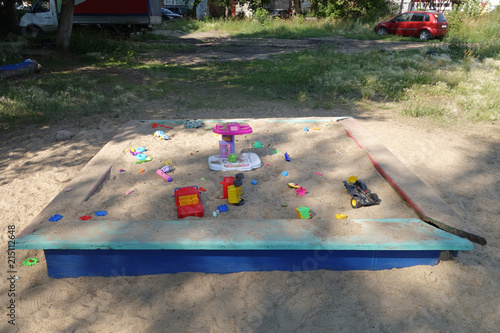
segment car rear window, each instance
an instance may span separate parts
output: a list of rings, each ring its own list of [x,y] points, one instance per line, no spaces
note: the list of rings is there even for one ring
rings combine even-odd
[[[445,22],[447,21],[444,15],[442,14],[435,14],[435,16],[437,20],[437,22]]]

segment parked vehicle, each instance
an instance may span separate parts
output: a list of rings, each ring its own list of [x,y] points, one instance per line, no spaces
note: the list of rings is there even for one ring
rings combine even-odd
[[[133,1],[113,0],[102,1],[98,0],[80,0],[75,3],[73,23],[75,25],[96,26],[102,29],[108,29],[117,34],[128,33],[135,31],[148,29],[157,24],[161,24],[161,9],[159,1],[149,0],[137,0]],[[61,0],[36,0],[25,15],[23,15],[20,21],[20,25],[25,36],[35,38],[41,34],[46,33],[53,32],[57,30],[61,7]]]
[[[448,31],[448,24],[447,20],[443,14],[436,12],[415,11],[411,11],[399,15],[389,21],[385,21],[377,24],[374,29],[376,33],[380,35],[393,34],[397,35],[417,37],[423,40],[428,40],[437,37],[441,37],[446,35]]]
[[[179,14],[174,13],[168,9],[164,8],[161,8],[162,14],[162,21],[165,21],[177,19],[182,19],[182,16]]]
[[[288,19],[290,16],[289,12],[287,10],[281,9],[274,9],[269,12],[269,17],[274,18]]]
[[[164,7],[167,9],[176,14],[178,14],[180,15],[184,18],[188,16],[189,10],[188,8],[182,7],[174,7],[168,6],[170,7]]]

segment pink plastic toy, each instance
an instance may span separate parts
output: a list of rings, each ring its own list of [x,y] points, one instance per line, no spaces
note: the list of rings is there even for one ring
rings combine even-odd
[[[248,134],[252,133],[252,129],[249,125],[245,124],[241,124],[237,122],[229,122],[217,125],[213,128],[213,132],[217,134],[221,134],[223,139],[222,141],[219,141],[219,156],[222,158],[227,158],[229,154],[235,154],[234,137],[235,135],[239,135]]]
[[[170,182],[172,181],[172,178],[161,170],[162,169],[158,169],[156,172],[156,173],[167,181]]]
[[[226,122],[228,123],[218,124],[212,129],[214,133],[222,135],[222,140],[219,141],[219,155],[210,156],[208,161],[210,169],[216,171],[249,171],[258,168],[262,166],[262,162],[257,154],[248,152],[235,154],[235,140],[234,136],[239,135],[249,134],[253,132],[251,127],[246,124],[235,122]]]

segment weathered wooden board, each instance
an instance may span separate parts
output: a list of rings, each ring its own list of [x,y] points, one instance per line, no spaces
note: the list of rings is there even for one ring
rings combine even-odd
[[[77,220],[59,224],[54,223],[52,227],[36,231],[17,240],[16,248],[23,249],[122,250],[277,250],[370,250],[378,251],[387,250],[473,250],[473,245],[468,241],[450,234],[416,219],[389,219],[301,220],[297,219],[253,220],[232,220],[206,219],[166,221],[162,220],[150,221],[116,221],[92,219],[84,222]]]
[[[128,142],[134,138],[136,134],[135,126],[140,121],[131,121],[125,125],[122,131],[109,142],[92,158],[72,181],[65,187],[71,189],[70,191],[62,190],[34,219],[19,235],[18,238],[25,236],[38,230],[49,228],[54,224],[47,219],[56,211],[62,211],[62,208],[70,207],[87,200],[99,187],[109,175],[113,163],[122,151],[128,147]]]
[[[340,121],[349,136],[355,140],[361,148],[365,151],[372,161],[375,167],[394,188],[415,210],[422,219],[446,231],[461,237],[464,237],[472,241],[484,246],[487,242],[485,238],[479,235],[466,231],[472,227],[459,215],[440,197],[393,154],[376,138],[368,131],[356,120],[352,118],[348,118]]]
[[[226,250],[108,250],[104,251],[96,250],[45,250],[45,254],[49,276],[53,278],[72,278],[84,276],[103,276],[108,277],[162,274],[186,272],[197,272],[222,274],[249,271],[289,271],[334,270],[378,270],[409,267],[419,265],[436,265],[439,259],[440,251],[368,251],[350,250],[340,251],[315,250],[240,250],[236,251]]]

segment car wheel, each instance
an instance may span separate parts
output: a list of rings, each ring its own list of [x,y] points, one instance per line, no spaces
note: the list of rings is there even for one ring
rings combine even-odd
[[[387,29],[384,27],[380,27],[379,29],[378,27],[377,34],[380,35],[387,35],[388,33]]]
[[[432,36],[429,31],[425,30],[421,30],[419,34],[419,38],[422,40],[426,40],[426,41],[432,38]]]
[[[41,34],[42,33],[40,29],[37,27],[33,25],[29,25],[31,26],[23,27],[22,32],[24,36],[31,39],[35,39],[39,37]]]

